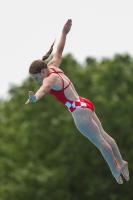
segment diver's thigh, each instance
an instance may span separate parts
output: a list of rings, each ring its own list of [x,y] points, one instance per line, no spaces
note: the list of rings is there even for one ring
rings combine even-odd
[[[113,138],[108,135],[104,130],[100,121],[95,112],[94,112],[92,116],[93,119],[98,126],[101,134],[106,141],[109,142],[111,138],[112,140]]]

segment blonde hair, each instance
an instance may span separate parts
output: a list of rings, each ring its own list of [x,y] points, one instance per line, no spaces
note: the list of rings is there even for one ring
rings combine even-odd
[[[53,50],[53,46],[54,46],[56,39],[52,44],[49,50],[42,58],[42,60],[36,60],[32,62],[29,68],[29,73],[32,74],[36,74],[41,72],[41,70],[45,68],[46,70],[47,66],[47,63],[46,65],[45,61],[51,54]]]

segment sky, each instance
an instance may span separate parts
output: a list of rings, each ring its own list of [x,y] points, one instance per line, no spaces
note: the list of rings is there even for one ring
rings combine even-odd
[[[87,57],[93,57],[99,60],[106,57],[111,58],[117,53],[122,54],[127,53],[133,56],[133,0],[46,0],[1,0],[0,3],[0,67],[1,71],[0,84],[0,98],[6,98],[11,85],[21,85],[25,79],[29,76],[28,71],[29,66],[33,60],[40,59],[49,49],[49,48],[56,37],[56,41],[53,52],[54,53],[60,37],[62,29],[67,19],[72,18],[72,26],[71,30],[67,36],[67,40],[63,54],[71,53],[78,62],[82,64]]]

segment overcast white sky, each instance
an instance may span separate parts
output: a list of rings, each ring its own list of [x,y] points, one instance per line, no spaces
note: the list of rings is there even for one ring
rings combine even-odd
[[[64,24],[70,17],[73,21],[72,29],[67,37],[67,42],[64,51],[64,55],[68,53],[72,53],[76,60],[82,64],[86,57],[91,56],[100,59],[104,57],[112,58],[115,53],[128,53],[133,57],[133,0],[0,0],[0,67],[1,71],[0,82],[0,97],[5,97],[11,83],[20,85],[24,79],[28,77],[28,69],[31,62],[36,59],[41,59],[44,54],[48,51],[51,44],[56,37],[57,41],[53,53],[54,53],[58,41]]]

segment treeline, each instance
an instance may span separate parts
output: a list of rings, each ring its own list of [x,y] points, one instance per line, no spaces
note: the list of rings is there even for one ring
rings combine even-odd
[[[0,200],[64,200],[85,200],[89,199],[94,200],[102,199],[107,200],[133,200],[132,183],[132,179],[128,182],[124,181],[124,185],[118,185],[111,173],[109,168],[98,149],[76,129],[72,117],[65,107],[54,99],[49,93],[38,102],[25,105],[28,95],[28,91],[31,90],[34,92],[40,87],[39,83],[35,83],[33,79],[29,76],[19,87],[15,85],[10,87],[9,94],[9,98],[5,100],[0,99]],[[71,54],[69,54],[63,57],[61,68],[68,76],[72,81],[80,95],[89,99],[94,103],[96,112],[99,117],[106,132],[110,134],[116,141],[122,154],[123,159],[129,162],[130,175],[133,173],[133,164],[132,160],[133,156],[133,109],[133,59],[129,54],[119,55],[115,55],[112,59],[105,58],[100,61],[90,57],[86,58],[85,63],[82,65],[75,60]]]

